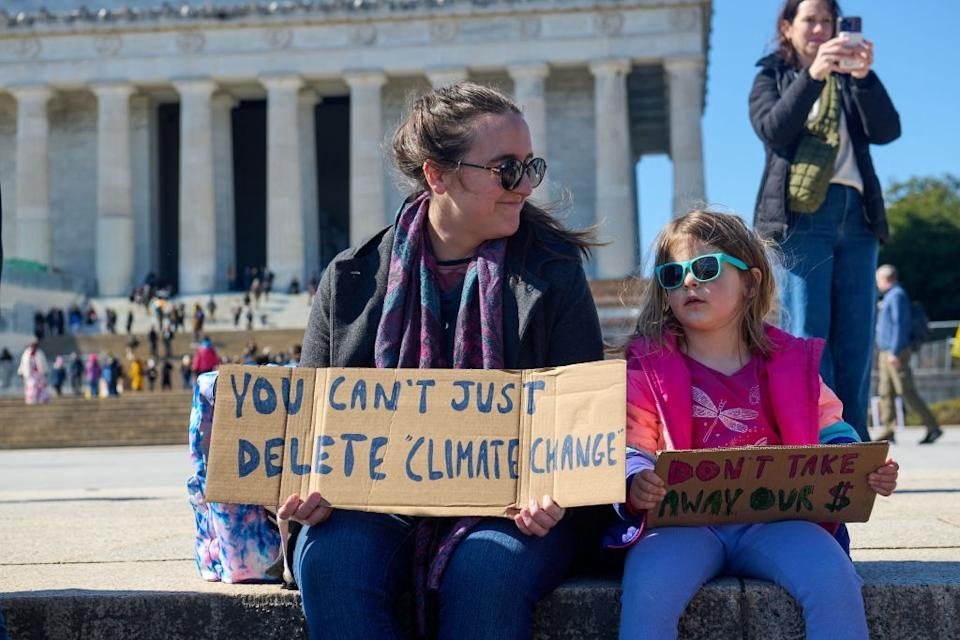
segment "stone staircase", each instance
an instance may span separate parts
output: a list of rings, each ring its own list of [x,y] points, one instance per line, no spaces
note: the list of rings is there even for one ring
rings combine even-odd
[[[218,308],[214,322],[207,322],[203,333],[210,337],[221,356],[232,357],[239,356],[249,341],[253,341],[260,347],[270,346],[273,352],[288,351],[293,344],[302,342],[309,309],[304,295],[271,294],[269,301],[263,301],[260,308],[267,312],[271,320],[267,328],[261,328],[258,318],[253,331],[245,331],[245,321],[241,321],[240,329],[234,328],[229,308],[239,300],[238,294],[216,294],[215,298]],[[147,337],[152,321],[141,305],[134,306],[125,299],[98,299],[92,302],[102,317],[105,307],[114,308],[118,314],[118,334],[90,333],[46,337],[41,345],[48,358],[73,352],[125,355],[129,338],[123,331],[127,309],[134,308],[133,334],[140,342],[136,352],[142,357],[149,355],[149,343]],[[607,338],[623,335],[632,331],[642,282],[635,280],[596,280],[589,283],[597,305],[603,331]],[[179,358],[185,354],[192,354],[196,348],[188,321],[186,330],[177,334],[172,345],[172,357]],[[189,312],[194,302],[204,303],[205,299],[188,296],[177,300],[185,303]],[[158,347],[162,356],[162,340]]]
[[[0,399],[0,449],[169,444],[186,444],[188,435],[188,424],[192,395],[191,391],[132,392],[118,397],[86,400],[82,397],[67,396],[57,397],[50,404],[28,406],[19,398]]]
[[[305,328],[312,301],[306,293],[290,294],[273,292],[267,297],[261,297],[259,303],[252,305],[254,329],[274,329]],[[174,297],[171,302],[184,304],[187,313],[186,328],[190,329],[192,321],[190,315],[195,304],[200,304],[206,315],[204,327],[205,331],[233,331],[238,329],[234,326],[232,309],[243,306],[243,292],[227,292],[207,295],[186,295]],[[132,333],[144,335],[155,321],[152,311],[141,304],[134,304],[124,297],[97,297],[90,302],[97,311],[101,327],[105,326],[106,309],[111,307],[117,314],[117,332],[124,332],[128,310],[133,312]],[[207,304],[211,297],[215,302],[216,310],[212,319],[208,313]],[[239,329],[246,329],[246,318],[242,316],[239,323]],[[265,313],[268,323],[263,325],[261,317]]]
[[[126,392],[119,397],[89,400],[67,395],[56,398],[49,405],[25,406],[21,395],[0,400],[0,449],[56,447],[176,444],[186,443],[191,396],[190,391],[144,392]],[[219,301],[218,320],[205,335],[209,336],[221,356],[235,358],[242,354],[248,342],[253,341],[261,348],[269,346],[273,352],[287,351],[303,339],[305,317],[300,326],[251,330],[234,330],[223,306],[227,300]],[[632,331],[640,282],[592,281],[591,286],[599,311],[605,337],[612,342]],[[74,352],[105,354],[109,352],[124,358],[130,336],[124,334],[79,333],[44,338],[41,346],[51,362],[56,355]],[[149,321],[141,307],[135,311],[137,318],[134,334],[140,342],[135,351],[143,359],[150,355],[149,342],[145,334],[136,329],[149,330]],[[185,354],[192,354],[197,346],[189,330],[177,334],[172,344],[171,357],[177,361]],[[302,297],[273,294],[269,304],[291,308],[284,318],[300,312],[300,306],[307,308]],[[175,384],[179,385],[179,366],[175,365]],[[163,346],[160,340],[158,350],[163,355]]]

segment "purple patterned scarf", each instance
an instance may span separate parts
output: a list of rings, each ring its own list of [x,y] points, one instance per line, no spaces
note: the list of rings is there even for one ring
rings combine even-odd
[[[453,362],[447,362],[444,345],[436,260],[429,246],[428,225],[429,192],[424,192],[403,209],[396,222],[384,305],[376,337],[374,362],[377,368],[440,368],[503,369],[502,289],[506,243],[504,238],[482,243],[467,267],[454,336]],[[441,539],[439,535],[442,521],[431,518],[420,518],[416,524],[414,576],[418,634],[425,637],[429,628],[427,610],[428,594],[438,590],[442,573],[457,544],[482,518],[466,517],[455,520]]]
[[[483,242],[468,265],[455,331],[453,362],[449,363],[444,352],[436,260],[430,249],[427,228],[428,221],[429,193],[425,192],[410,203],[400,214],[396,223],[390,262],[387,289],[375,344],[375,366],[379,368],[503,368],[502,325],[502,285],[506,239]]]

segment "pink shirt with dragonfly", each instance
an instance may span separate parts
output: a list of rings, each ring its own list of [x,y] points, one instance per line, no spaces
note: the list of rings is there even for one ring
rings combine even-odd
[[[693,410],[692,447],[697,448],[708,448],[779,445],[782,441],[776,425],[768,393],[762,388],[763,358],[754,357],[738,371],[728,376],[684,355],[684,359],[691,375]]]

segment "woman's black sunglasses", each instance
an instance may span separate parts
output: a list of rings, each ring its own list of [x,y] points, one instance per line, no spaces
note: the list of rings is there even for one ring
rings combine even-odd
[[[543,158],[536,157],[524,162],[513,158],[505,159],[495,166],[482,165],[470,163],[463,161],[458,162],[458,168],[464,166],[488,170],[499,176],[501,185],[506,191],[511,191],[518,187],[525,173],[530,181],[533,188],[537,187],[542,181],[548,166]]]

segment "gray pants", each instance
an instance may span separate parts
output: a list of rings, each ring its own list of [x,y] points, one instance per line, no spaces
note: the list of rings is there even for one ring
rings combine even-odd
[[[878,358],[878,371],[879,375],[878,390],[880,397],[880,420],[888,432],[892,432],[896,421],[895,400],[897,396],[901,397],[908,408],[919,414],[929,432],[937,432],[940,428],[936,419],[916,390],[910,365],[911,349],[904,349],[900,355],[900,365],[897,369],[889,361],[891,351],[880,351]]]

